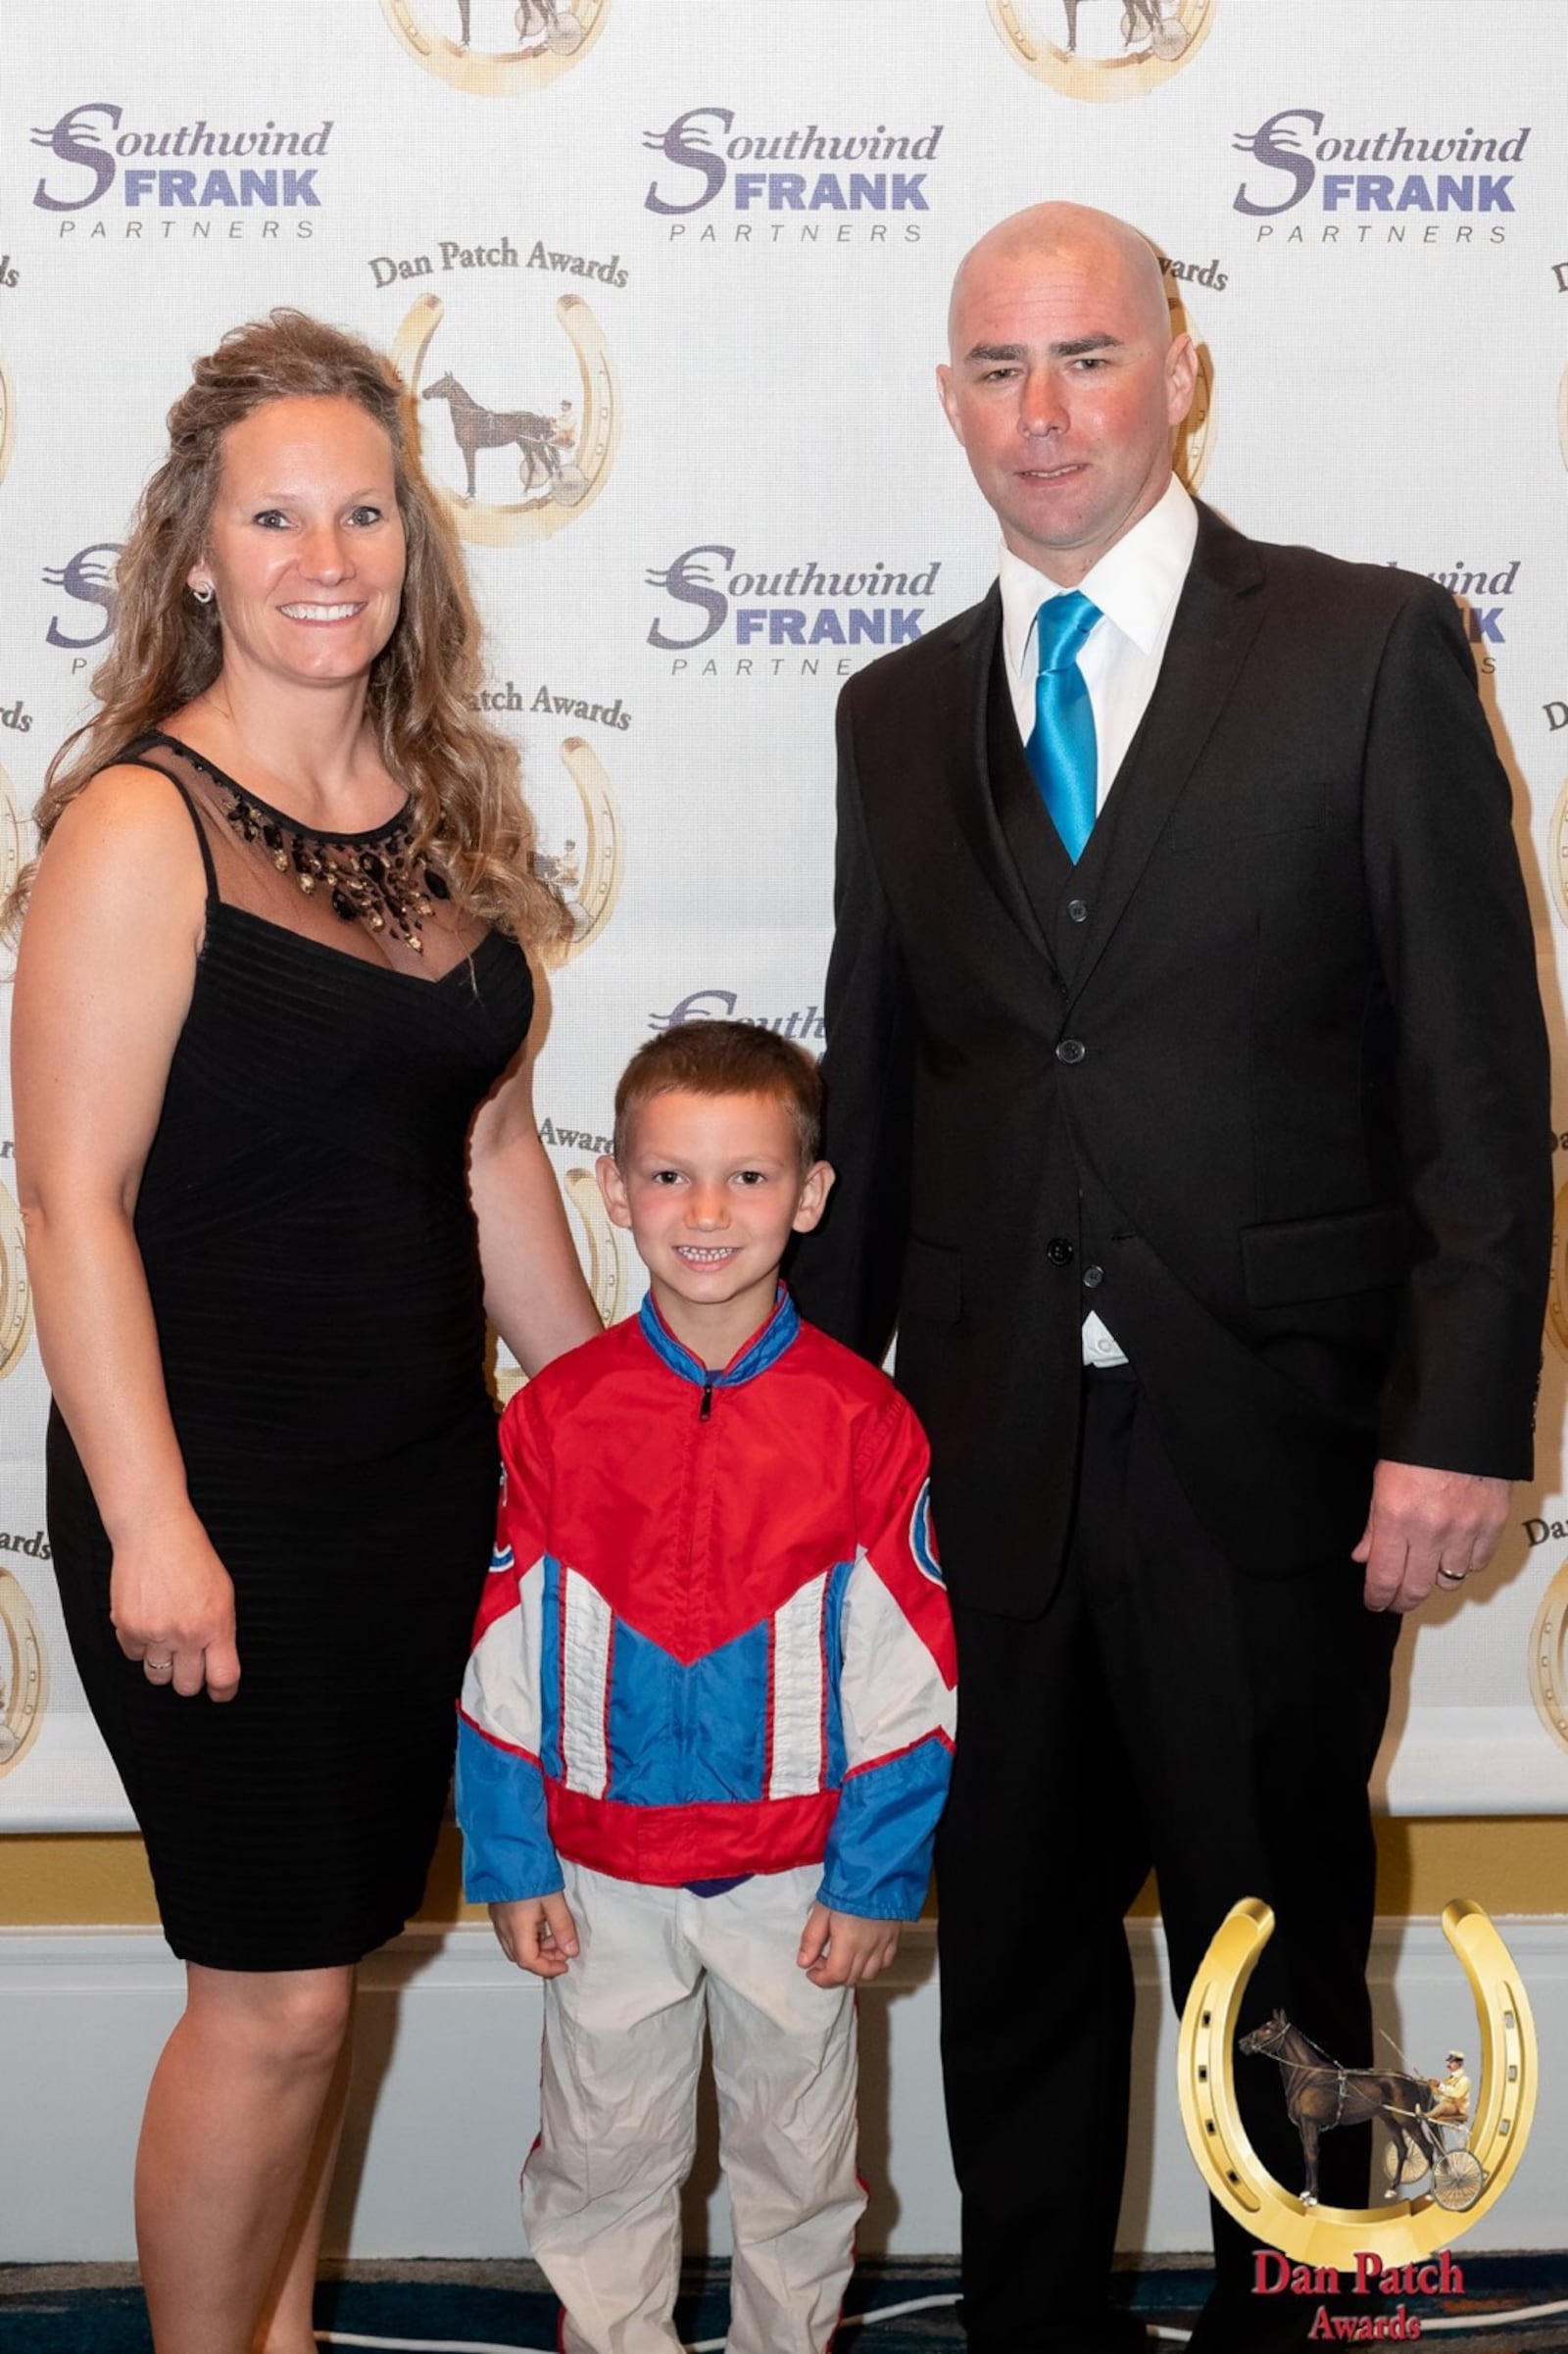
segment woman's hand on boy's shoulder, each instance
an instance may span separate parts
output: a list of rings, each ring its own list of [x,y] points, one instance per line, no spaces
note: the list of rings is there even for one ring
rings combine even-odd
[[[545,1978],[562,1975],[578,1952],[578,1940],[573,1918],[564,1895],[559,1892],[545,1896],[492,1903],[488,1907],[494,1931],[507,1957],[518,1967]]]
[[[893,1959],[898,1949],[902,1923],[855,1916],[812,1902],[797,1953],[797,1962],[813,1984],[826,1988],[863,1985],[875,1978]]]

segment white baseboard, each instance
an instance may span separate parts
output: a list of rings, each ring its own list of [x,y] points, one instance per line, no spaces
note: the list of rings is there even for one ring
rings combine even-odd
[[[439,1936],[413,1934],[364,1967],[356,2093],[329,2237],[333,2249],[354,2257],[524,2254],[514,2180],[535,2129],[539,1986],[506,1965],[486,1929],[464,1927]],[[180,2006],[182,1972],[155,1931],[20,1931],[0,1932],[1,2261],[105,2261],[131,2255],[130,2170],[141,2103],[155,2056]],[[957,2245],[957,2203],[946,2150],[937,2046],[937,1991],[931,1932],[910,1932],[894,1974],[862,1996],[861,2164],[873,2193],[859,2244],[866,2253],[936,2254]],[[1134,2078],[1139,2089],[1121,2244],[1152,2252],[1200,2248],[1207,2239],[1206,2202],[1185,2147],[1174,2088],[1175,2024],[1163,1995],[1158,1929],[1140,1923],[1131,1933],[1140,1992]],[[1470,2247],[1561,2247],[1565,2238],[1561,2187],[1568,2166],[1568,1917],[1499,1923],[1531,1995],[1545,2085],[1517,2183],[1465,2240]],[[1434,1921],[1383,1922],[1374,1946],[1372,1978],[1380,2024],[1429,2073],[1453,2042],[1475,2056],[1479,2039],[1465,1980]],[[688,2199],[688,2242],[722,2252],[728,2242],[710,2120]]]

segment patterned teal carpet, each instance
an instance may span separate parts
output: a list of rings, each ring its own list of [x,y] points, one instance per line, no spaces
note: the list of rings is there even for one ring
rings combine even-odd
[[[354,2267],[320,2286],[316,2314],[322,2344],[414,2350],[434,2345],[480,2354],[555,2354],[557,2307],[527,2263],[430,2262]],[[0,2266],[0,2347],[4,2354],[152,2354],[145,2308],[128,2267]],[[1464,2258],[1466,2295],[1461,2306],[1412,2298],[1426,2344],[1457,2354],[1568,2354],[1568,2254]],[[858,2271],[837,2341],[842,2354],[958,2354],[963,2344],[952,2261],[869,2263]],[[1170,2264],[1121,2275],[1121,2294],[1150,2329],[1150,2350],[1180,2346],[1206,2282],[1200,2266]],[[726,2309],[724,2267],[716,2264],[690,2272],[676,2319],[687,2347],[721,2348]]]

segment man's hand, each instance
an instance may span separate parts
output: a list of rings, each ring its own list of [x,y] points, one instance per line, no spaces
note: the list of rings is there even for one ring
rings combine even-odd
[[[546,1979],[563,1974],[579,1950],[574,1921],[564,1895],[559,1892],[541,1897],[491,1903],[488,1908],[498,1940],[509,1959],[518,1967]]]
[[[895,1957],[902,1924],[854,1916],[826,1908],[819,1902],[811,1903],[797,1954],[797,1962],[813,1984],[824,1988],[865,1984],[875,1978]]]
[[[1376,1465],[1368,1525],[1351,1557],[1367,1569],[1363,1599],[1370,1610],[1407,1612],[1418,1607],[1433,1590],[1454,1592],[1471,1572],[1483,1568],[1493,1556],[1506,1521],[1510,1488],[1505,1480],[1440,1470],[1385,1460]]]

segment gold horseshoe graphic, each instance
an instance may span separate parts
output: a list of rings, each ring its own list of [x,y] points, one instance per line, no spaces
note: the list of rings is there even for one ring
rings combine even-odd
[[[9,894],[20,872],[24,856],[22,827],[9,778],[4,768],[0,765],[0,900]],[[5,469],[0,463],[0,474]]]
[[[580,1167],[567,1170],[562,1182],[564,1194],[580,1220],[587,1246],[586,1280],[599,1316],[607,1328],[619,1318],[625,1290],[624,1262],[619,1239],[609,1218],[593,1171]],[[497,1364],[493,1380],[499,1402],[504,1406],[526,1382],[527,1376],[514,1364]]]
[[[624,1269],[619,1238],[609,1217],[593,1171],[576,1167],[565,1172],[563,1189],[581,1222],[587,1238],[589,1260],[586,1278],[598,1311],[607,1328],[620,1316],[624,1288]]]
[[[15,430],[15,401],[11,382],[2,357],[0,357],[0,480],[4,479],[10,460]]]
[[[1544,1726],[1561,1746],[1568,1749],[1568,1561],[1564,1561],[1550,1581],[1534,1621],[1530,1642],[1528,1673],[1533,1701]]]
[[[1306,2206],[1272,2180],[1255,2154],[1238,2113],[1234,2078],[1235,2034],[1242,1997],[1275,1924],[1270,1906],[1250,1897],[1234,1905],[1212,1939],[1184,2007],[1178,2046],[1179,2099],[1190,2147],[1208,2191],[1253,2235],[1304,2265],[1333,2265],[1353,2273],[1357,2252],[1375,2247],[1390,2267],[1425,2260],[1466,2232],[1497,2200],[1513,2175],[1528,2139],[1537,2097],[1538,2050],[1530,2005],[1512,1958],[1485,1910],[1466,1899],[1454,1899],[1443,1910],[1442,1928],[1470,1984],[1481,2035],[1480,2100],[1467,2146],[1483,2172],[1483,2186],[1472,2205],[1457,2213],[1428,2195],[1368,2210]]]
[[[561,743],[561,759],[576,789],[583,813],[585,832],[581,884],[576,901],[582,912],[575,933],[563,943],[550,944],[542,958],[549,969],[559,969],[582,954],[606,929],[619,893],[623,855],[618,814],[607,772],[593,747],[584,738],[572,736]]]
[[[48,1666],[41,1632],[26,1594],[11,1572],[0,1569],[0,1656],[9,1662],[3,1685],[6,1697],[0,1715],[0,1778],[20,1764],[38,1734],[48,1700]]]
[[[1187,417],[1177,433],[1174,456],[1174,469],[1184,486],[1196,496],[1212,458],[1214,435],[1214,374],[1211,351],[1200,338],[1186,306],[1180,282],[1167,279],[1167,294],[1174,331],[1192,335],[1197,371],[1192,403]]]
[[[1174,16],[1164,21],[1162,37],[1148,51],[1116,58],[1084,59],[1026,29],[1016,0],[987,0],[992,21],[1003,41],[1025,69],[1068,97],[1094,102],[1111,101],[1146,94],[1189,63],[1209,32],[1216,0],[1179,0]]]
[[[1549,863],[1551,888],[1558,914],[1568,923],[1568,781],[1565,781],[1552,815],[1550,830],[1551,855]],[[1565,406],[1564,426],[1568,432],[1568,406]],[[1565,377],[1565,394],[1568,394],[1568,377]]]
[[[400,42],[421,67],[449,84],[472,95],[503,96],[543,88],[585,56],[603,29],[611,0],[574,0],[535,46],[508,52],[472,52],[422,25],[413,0],[381,0],[383,14]]]
[[[548,486],[531,499],[495,505],[436,486],[462,536],[471,544],[494,547],[517,545],[547,538],[586,512],[603,489],[617,450],[620,432],[618,385],[598,320],[585,299],[568,293],[557,299],[556,314],[577,358],[582,403],[582,423],[575,463],[574,494],[566,504]],[[389,358],[416,399],[425,357],[445,311],[441,298],[430,293],[415,301],[392,340]]]
[[[33,1331],[33,1309],[25,1263],[24,1233],[20,1210],[10,1192],[0,1184],[0,1381],[13,1371],[24,1355]]]
[[[1568,1182],[1556,1195],[1546,1322],[1546,1332],[1560,1355],[1568,1359]],[[1568,789],[1565,789],[1563,814],[1568,820]]]

